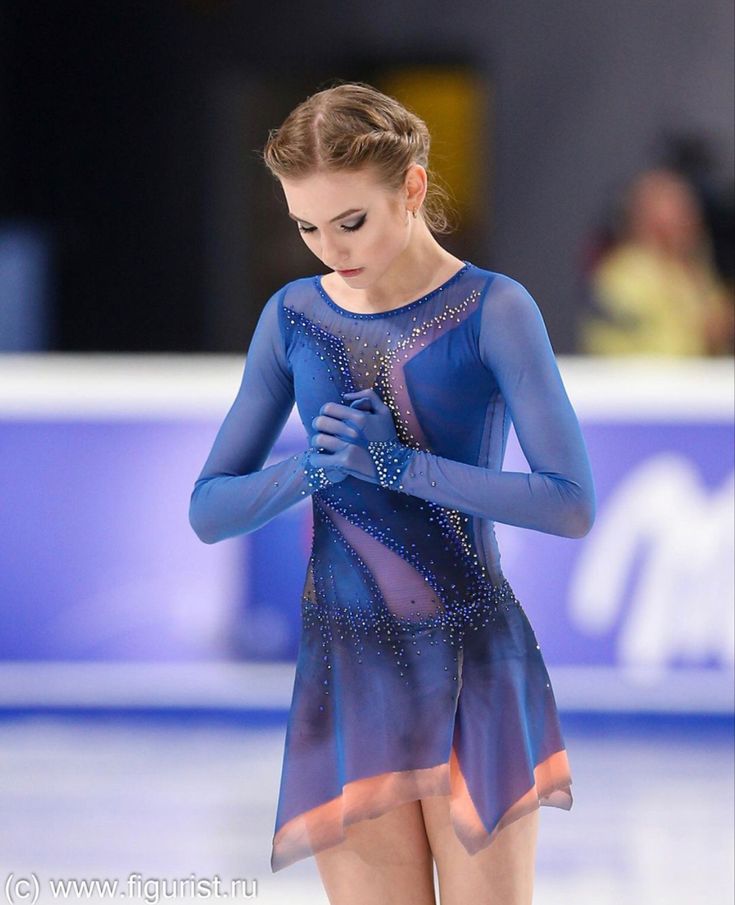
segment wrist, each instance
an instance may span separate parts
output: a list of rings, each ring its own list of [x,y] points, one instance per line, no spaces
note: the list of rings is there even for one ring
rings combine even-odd
[[[312,492],[316,492],[327,487],[332,486],[333,481],[330,478],[327,470],[320,466],[313,465],[310,458],[312,449],[307,449],[300,456],[304,474],[309,488]]]
[[[368,441],[367,450],[375,466],[377,474],[377,482],[381,487],[398,491],[403,491],[401,479],[407,467],[413,452],[411,448],[406,446],[396,439],[389,440],[376,440]]]
[[[324,468],[320,465],[314,465],[311,460],[311,455],[315,450],[310,448],[304,451],[300,457],[307,483],[311,491],[316,492],[344,480],[346,476],[339,468]]]

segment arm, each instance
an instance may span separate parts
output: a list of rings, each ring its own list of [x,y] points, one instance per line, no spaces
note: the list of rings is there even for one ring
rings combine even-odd
[[[494,374],[511,413],[519,441],[532,473],[497,471],[444,458],[422,450],[411,449],[393,440],[372,442],[368,445],[382,485],[482,518],[562,536],[578,538],[589,532],[595,517],[595,492],[588,455],[577,419],[565,390],[541,314],[534,299],[519,282],[498,274],[490,285],[483,303],[480,337],[481,360]]]
[[[249,347],[239,390],[216,436],[212,448],[192,491],[189,509],[189,522],[197,535],[204,543],[213,543],[240,534],[252,532],[315,490],[330,483],[323,469],[312,466],[308,459],[308,449],[263,469],[263,465],[286,422],[294,404],[293,383],[285,352],[279,320],[279,292],[270,298],[260,316]]]

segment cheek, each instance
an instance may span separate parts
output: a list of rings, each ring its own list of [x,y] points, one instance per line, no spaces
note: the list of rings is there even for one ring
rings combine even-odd
[[[301,237],[304,243],[312,253],[319,255],[321,243],[315,234],[305,233],[301,233]]]
[[[403,246],[404,238],[400,231],[388,228],[376,232],[364,238],[361,243],[363,248],[379,257],[390,257],[397,251],[401,250]]]

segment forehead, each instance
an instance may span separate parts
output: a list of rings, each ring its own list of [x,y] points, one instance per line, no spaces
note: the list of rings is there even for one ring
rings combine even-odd
[[[290,212],[310,221],[310,214],[314,217],[328,219],[349,208],[361,208],[381,197],[386,195],[385,189],[377,180],[373,172],[366,168],[361,170],[332,172],[318,172],[299,179],[280,179]]]

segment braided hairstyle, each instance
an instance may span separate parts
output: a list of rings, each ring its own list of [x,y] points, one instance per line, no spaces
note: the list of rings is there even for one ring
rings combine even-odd
[[[423,119],[392,97],[363,82],[340,82],[309,96],[291,111],[279,128],[269,130],[267,141],[260,155],[274,178],[300,179],[317,172],[351,171],[371,166],[387,190],[396,192],[403,186],[407,170],[415,162],[427,171],[427,190],[419,215],[433,233],[449,233],[455,229],[450,210],[448,193],[437,183],[435,175],[429,168],[430,133]]]

